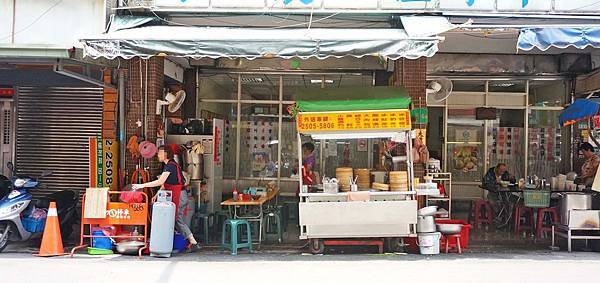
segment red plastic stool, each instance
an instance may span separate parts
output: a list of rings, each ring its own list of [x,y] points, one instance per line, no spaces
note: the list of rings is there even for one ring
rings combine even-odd
[[[492,225],[493,219],[493,210],[492,206],[490,202],[485,200],[476,200],[471,203],[472,207],[471,211],[473,224],[480,230],[482,224]]]
[[[558,211],[556,207],[552,207],[550,208],[538,208],[537,212],[536,231],[536,235],[537,239],[541,239],[542,233],[545,232],[551,232],[552,230],[552,224],[557,222],[559,221],[558,216]],[[546,214],[550,215],[551,222],[548,226],[544,223],[544,219]]]
[[[451,238],[454,238],[455,240],[457,249],[459,254],[462,254],[461,244],[460,239],[461,241],[461,234],[455,234],[451,235],[445,235],[446,239],[445,240],[445,253],[448,253],[449,247],[449,243]]]
[[[534,209],[529,207],[520,206],[516,206],[515,211],[514,217],[514,221],[515,235],[520,236],[522,231],[529,231],[530,233],[534,233]],[[521,217],[525,217],[523,223],[521,223]]]

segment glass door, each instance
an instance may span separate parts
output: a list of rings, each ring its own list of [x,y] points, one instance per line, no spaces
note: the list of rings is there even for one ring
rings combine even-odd
[[[480,120],[475,120],[475,108],[469,109],[448,109],[447,117],[446,166],[448,172],[452,173],[452,177],[455,182],[479,183],[484,173],[484,138],[485,140],[484,122]]]

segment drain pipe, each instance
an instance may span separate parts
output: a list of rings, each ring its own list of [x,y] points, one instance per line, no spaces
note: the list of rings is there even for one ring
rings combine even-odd
[[[126,151],[127,135],[126,128],[125,105],[126,101],[124,72],[121,70],[117,70],[118,74],[118,124],[117,126],[118,132],[119,150],[119,168],[124,171],[126,167],[125,157]]]

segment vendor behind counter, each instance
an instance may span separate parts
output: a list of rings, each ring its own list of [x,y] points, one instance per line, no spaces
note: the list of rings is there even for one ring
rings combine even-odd
[[[594,148],[589,142],[584,142],[578,147],[579,153],[583,155],[585,160],[581,168],[581,171],[578,178],[577,183],[586,185],[587,187],[591,186],[594,181],[598,167],[600,164],[600,157],[594,153]]]

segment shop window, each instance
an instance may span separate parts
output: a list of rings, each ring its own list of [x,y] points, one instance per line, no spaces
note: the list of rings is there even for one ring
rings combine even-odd
[[[568,158],[563,158],[568,155],[569,150],[568,143],[564,143],[568,128],[559,128],[558,117],[561,111],[532,110],[529,115],[528,162],[528,175],[536,175],[541,178],[545,177],[548,178],[564,172],[563,168]]]
[[[250,75],[241,75],[241,100],[262,100],[279,101],[279,83],[280,85],[279,75],[252,74]]]
[[[212,100],[216,99],[223,100],[237,100],[237,80],[238,76],[234,74],[204,74],[199,76],[199,83],[198,81],[199,88],[198,97],[200,101],[205,100]]]
[[[295,101],[297,98],[297,94],[299,90],[326,88],[355,87],[373,86],[373,78],[372,74],[350,73],[344,73],[346,74],[310,75],[283,75],[283,82],[284,86],[283,99],[285,101]]]
[[[525,147],[524,110],[497,109],[498,119],[490,121],[487,131],[487,138],[488,168],[494,167],[499,163],[506,163],[509,173],[517,177],[523,177],[525,172],[524,168],[525,164]]]
[[[237,124],[236,126],[237,118],[237,103],[210,103],[207,102],[199,104],[198,109],[199,115],[197,117],[211,120],[213,118],[224,119],[223,140],[223,174],[224,178],[235,178],[236,145],[237,131]]]
[[[239,162],[240,177],[248,177],[273,178],[277,177],[278,145],[279,147],[278,134],[279,106],[270,104],[242,104],[241,118],[240,151],[240,164]]]
[[[298,151],[297,132],[295,120],[287,113],[284,111],[282,120],[281,133],[281,140],[278,146],[281,146],[281,162],[280,166],[281,174],[280,172],[282,178],[296,177],[298,168]],[[316,147],[315,154],[318,154],[318,150]],[[318,164],[318,158],[317,161]]]
[[[565,99],[567,91],[567,81],[531,81],[529,89],[529,104],[535,106],[563,106],[565,103]]]

